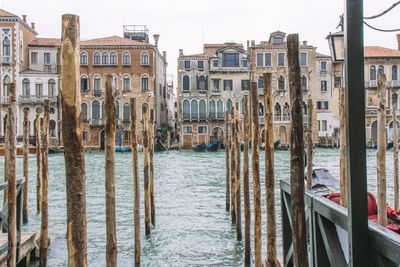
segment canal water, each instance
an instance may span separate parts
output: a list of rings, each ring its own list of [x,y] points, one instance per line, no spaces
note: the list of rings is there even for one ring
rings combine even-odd
[[[225,151],[198,153],[187,150],[180,152],[176,151],[155,153],[155,190],[156,226],[152,227],[150,237],[144,237],[144,228],[143,191],[141,200],[142,266],[243,266],[244,243],[235,241],[235,228],[230,222],[230,214],[225,211]],[[85,155],[87,180],[86,184],[87,198],[87,232],[88,266],[105,266],[106,235],[105,210],[104,156],[101,151]],[[66,229],[66,199],[64,158],[63,154],[51,154],[49,159],[49,234],[51,241],[48,257],[48,266],[67,266]],[[118,266],[134,266],[133,182],[132,173],[132,153],[116,154],[116,202],[118,242]],[[275,151],[275,171],[278,254],[282,254],[281,245],[280,208],[279,180],[289,178],[289,151]],[[36,214],[36,158],[31,154],[29,165],[29,223],[23,226],[23,231],[40,231],[40,214]],[[329,169],[334,177],[339,178],[339,149],[315,149],[314,164]],[[368,190],[376,194],[376,150],[367,150]],[[262,201],[263,245],[266,241],[264,154],[260,150],[260,164]],[[391,149],[387,153],[387,177],[388,203],[392,205],[393,199],[393,153]],[[22,177],[22,157],[17,158],[18,177]],[[0,157],[0,177],[4,177],[4,158]],[[139,153],[139,163],[142,168],[142,153]],[[143,177],[141,168],[141,188],[143,188]],[[266,254],[264,245],[262,254]]]

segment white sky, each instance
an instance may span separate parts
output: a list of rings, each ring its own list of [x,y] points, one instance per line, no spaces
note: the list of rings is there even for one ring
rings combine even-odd
[[[246,40],[268,40],[270,33],[279,29],[287,33],[299,33],[301,40],[305,40],[318,48],[317,52],[329,54],[329,49],[325,37],[330,31],[334,32],[344,8],[344,0],[249,0],[245,1],[229,0],[148,0],[142,1],[114,0],[110,1],[94,0],[0,0],[1,8],[20,16],[24,14],[28,15],[28,22],[35,22],[39,37],[60,37],[61,27],[61,14],[72,13],[80,16],[81,39],[86,39],[104,37],[115,35],[122,36],[123,24],[134,24],[147,25],[150,31],[150,42],[154,43],[152,35],[156,33],[160,34],[159,49],[167,51],[168,73],[173,75],[176,82],[176,71],[178,52],[180,48],[187,54],[202,52],[202,43],[221,43],[230,40],[246,45]],[[387,33],[377,32],[365,27],[365,45],[377,45],[397,49],[396,33]],[[400,5],[379,19],[369,20],[370,25],[385,29],[400,28]],[[393,4],[396,0],[364,0],[364,16],[375,15]]]

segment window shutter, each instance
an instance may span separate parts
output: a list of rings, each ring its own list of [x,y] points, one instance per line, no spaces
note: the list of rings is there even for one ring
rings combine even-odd
[[[235,54],[235,66],[239,65],[239,54]]]
[[[200,76],[196,75],[196,80],[197,90],[201,89],[199,87],[199,77]]]
[[[226,91],[226,82],[228,81],[224,80],[224,91]]]
[[[233,88],[233,80],[230,80],[230,89],[232,92]]]
[[[205,83],[205,89],[208,90],[208,76],[207,75],[205,81],[206,85]]]

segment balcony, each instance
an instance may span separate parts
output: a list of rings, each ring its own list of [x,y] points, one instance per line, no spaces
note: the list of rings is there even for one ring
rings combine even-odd
[[[218,90],[212,90],[211,93],[211,95],[221,95],[221,92]]]
[[[19,103],[21,104],[25,104],[40,105],[44,103],[44,100],[49,100],[51,104],[57,103],[57,97],[55,96],[40,96],[32,95],[27,96],[24,95],[20,96],[19,97]]]
[[[190,113],[183,113],[183,119],[185,120],[189,120],[190,118]]]
[[[100,96],[101,95],[103,90],[99,89],[95,89],[94,88],[93,93],[95,96]]]
[[[4,105],[8,105],[9,103],[9,97],[7,96],[2,96],[1,99],[1,104]]]
[[[260,95],[264,95],[264,88],[258,88],[258,94]]]
[[[0,63],[7,65],[11,64],[11,56],[2,56],[2,62]]]
[[[398,80],[392,80],[391,83],[391,87],[400,87],[400,81]]]
[[[201,120],[205,120],[207,118],[206,113],[199,113],[199,119]]]
[[[281,116],[274,116],[274,121],[281,121]]]
[[[96,127],[100,127],[104,125],[104,123],[103,119],[90,119],[90,126]]]
[[[193,112],[191,114],[191,119],[193,120],[197,120],[199,116],[198,115],[200,114]]]
[[[259,116],[259,124],[264,124],[264,116]]]
[[[366,83],[367,87],[372,88],[376,88],[377,86],[377,80],[372,80]]]
[[[290,116],[288,116],[284,115],[283,117],[283,121],[290,121]]]

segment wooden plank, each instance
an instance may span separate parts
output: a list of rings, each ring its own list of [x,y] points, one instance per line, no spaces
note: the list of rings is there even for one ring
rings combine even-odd
[[[20,248],[19,252],[18,263],[22,261],[30,252],[36,248],[35,244],[36,234],[35,232],[25,232],[21,233],[21,239]],[[0,267],[7,266],[7,252],[0,254]],[[0,236],[0,247],[7,245],[7,234],[5,233],[1,233]]]

